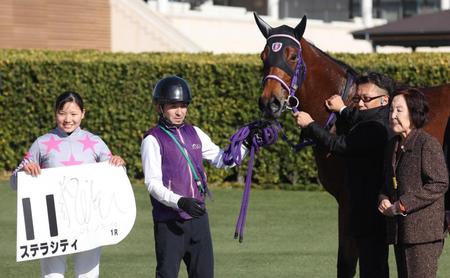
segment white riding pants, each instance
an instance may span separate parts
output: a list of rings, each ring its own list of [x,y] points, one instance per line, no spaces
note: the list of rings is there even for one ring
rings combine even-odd
[[[99,278],[99,267],[101,251],[101,247],[94,249],[79,253],[73,254],[74,262],[74,267],[75,273],[77,278]],[[54,257],[44,258],[40,260],[41,270],[41,277],[46,278],[63,278],[65,273],[66,267],[66,263],[67,255],[63,255]]]

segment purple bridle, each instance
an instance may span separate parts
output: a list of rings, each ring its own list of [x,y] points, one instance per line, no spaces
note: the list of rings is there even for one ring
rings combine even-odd
[[[293,76],[291,78],[290,86],[287,85],[286,82],[279,77],[275,75],[268,75],[264,77],[263,82],[264,83],[269,79],[273,79],[279,82],[285,90],[289,92],[289,95],[287,101],[287,108],[292,109],[293,113],[298,111],[299,99],[295,95],[298,88],[301,87],[306,77],[306,73],[307,69],[302,56],[302,48],[300,42],[293,36],[285,34],[276,34],[268,37],[267,41],[272,38],[276,37],[280,37],[287,38],[295,42],[298,46],[297,59],[298,59]],[[292,100],[296,103],[293,106],[291,100]],[[297,79],[301,76],[300,80]]]
[[[284,80],[279,77],[275,75],[268,75],[264,77],[263,82],[264,84],[267,79],[273,79],[279,82],[284,89],[289,92],[286,108],[291,109],[294,114],[299,111],[298,107],[300,103],[299,99],[295,95],[298,88],[302,88],[301,87],[306,78],[307,66],[303,59],[302,54],[302,48],[301,44],[299,40],[293,36],[286,34],[275,34],[267,37],[267,43],[271,38],[278,37],[287,38],[295,42],[298,46],[297,59],[298,59],[293,76],[291,78],[290,86],[288,86]],[[299,151],[305,147],[309,146],[314,145],[313,141],[304,137],[301,142],[295,145],[289,140],[279,124],[282,135],[282,139],[288,143],[295,151]],[[347,96],[349,88],[353,85],[354,77],[347,71],[346,82],[345,87],[341,94],[342,98],[345,100]],[[324,126],[328,131],[332,126],[336,119],[335,113],[330,113]],[[296,103],[292,104],[291,99]]]

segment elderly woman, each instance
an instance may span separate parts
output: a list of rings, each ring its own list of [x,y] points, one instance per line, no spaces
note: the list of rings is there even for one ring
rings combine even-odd
[[[405,89],[394,94],[390,110],[390,125],[396,136],[389,143],[387,149],[388,154],[385,165],[386,181],[379,198],[379,211],[388,217],[388,240],[390,244],[394,244],[398,276],[399,278],[428,277],[436,277],[438,260],[443,248],[444,228],[444,195],[448,187],[448,175],[442,148],[437,140],[423,130],[422,128],[426,122],[428,107],[424,96],[418,89]]]

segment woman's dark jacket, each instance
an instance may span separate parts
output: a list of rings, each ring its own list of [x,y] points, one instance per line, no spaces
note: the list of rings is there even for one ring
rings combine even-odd
[[[385,185],[380,195],[380,200],[388,198],[392,203],[398,200],[403,204],[406,210],[406,216],[396,216],[388,219],[388,243],[413,244],[430,242],[443,239],[444,235],[444,195],[448,187],[448,173],[441,145],[436,139],[421,129],[413,129],[401,146],[399,135],[393,138],[388,144],[385,164],[386,176]],[[393,178],[395,174],[397,182],[397,190],[394,189]]]
[[[350,201],[350,234],[357,237],[364,237],[376,235],[385,234],[385,221],[383,216],[377,209],[379,192],[380,192],[383,180],[383,174],[384,150],[391,133],[388,124],[389,109],[387,105],[382,107],[358,111],[347,108],[343,110],[336,124],[338,135],[332,134],[326,130],[320,125],[314,122],[306,127],[304,130],[306,136],[313,139],[317,144],[328,149],[331,153],[343,156],[346,162],[346,169],[347,169],[345,181],[346,187],[349,191]]]

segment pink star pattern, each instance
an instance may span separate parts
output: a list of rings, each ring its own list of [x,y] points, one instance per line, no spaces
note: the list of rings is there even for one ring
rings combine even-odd
[[[66,166],[68,166],[79,165],[83,163],[83,161],[77,161],[73,155],[74,154],[71,154],[69,160],[65,161],[62,161],[60,162]]]
[[[95,151],[94,146],[99,142],[97,141],[91,140],[88,135],[84,135],[86,136],[81,140],[77,140],[83,144],[83,151],[90,149],[94,152]]]
[[[60,144],[64,141],[62,140],[56,140],[54,136],[51,136],[49,140],[47,141],[43,141],[42,144],[45,144],[47,147],[47,154],[51,152],[50,151],[54,149],[55,151],[60,152],[59,144]]]

